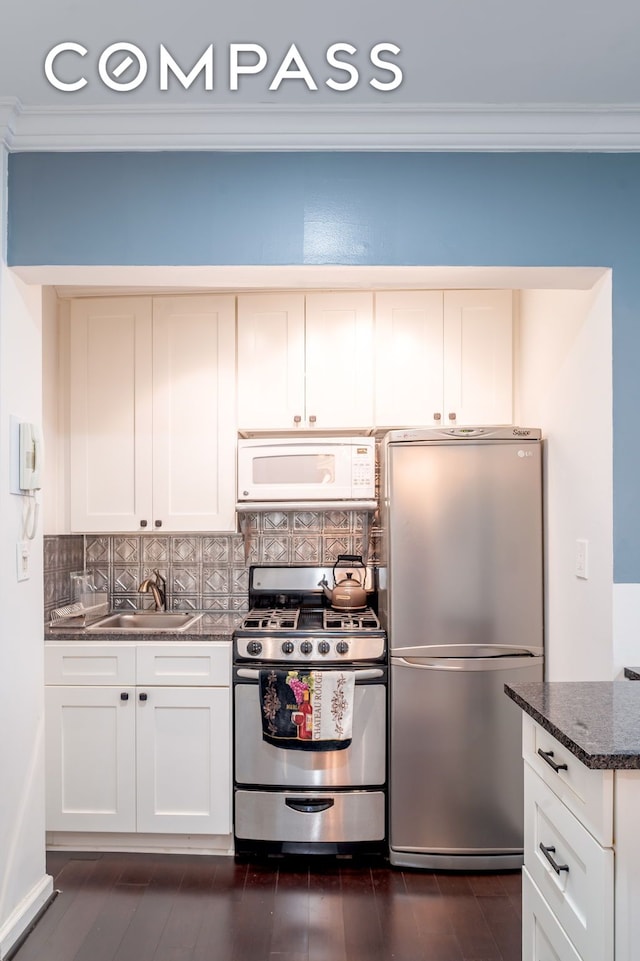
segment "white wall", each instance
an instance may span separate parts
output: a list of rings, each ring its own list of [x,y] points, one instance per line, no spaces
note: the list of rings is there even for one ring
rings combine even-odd
[[[52,892],[52,881],[45,872],[44,815],[43,706],[43,621],[41,524],[30,546],[31,579],[18,583],[16,572],[16,542],[23,537],[24,497],[9,494],[10,465],[9,416],[41,422],[41,299],[39,287],[27,287],[6,268],[5,246],[6,222],[6,155],[3,149],[0,158],[0,181],[3,185],[0,208],[3,241],[0,262],[0,483],[0,609],[3,615],[0,636],[0,841],[0,959],[4,957]]]
[[[45,475],[42,496],[42,525],[44,534],[63,534],[69,532],[68,435],[68,350],[65,346],[68,335],[69,301],[59,301],[53,287],[42,287],[42,366],[43,428],[46,446]]]
[[[612,404],[611,277],[610,273],[590,291],[522,291],[520,296],[518,421],[529,426],[541,426],[545,439],[545,516],[547,668],[548,680],[611,680],[614,675],[613,653]],[[588,580],[575,576],[576,539],[588,539]]]

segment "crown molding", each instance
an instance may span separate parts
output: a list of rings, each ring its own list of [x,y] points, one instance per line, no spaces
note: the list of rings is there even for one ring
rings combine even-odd
[[[143,105],[41,106],[24,105],[16,98],[0,98],[0,141],[13,151],[203,150],[258,151],[364,150],[371,151],[640,151],[640,104],[388,104],[339,106],[286,104]]]

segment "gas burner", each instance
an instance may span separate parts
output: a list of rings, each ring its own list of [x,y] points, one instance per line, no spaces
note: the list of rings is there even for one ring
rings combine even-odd
[[[299,616],[299,609],[284,609],[278,608],[265,610],[257,609],[251,610],[244,618],[242,624],[242,628],[246,629],[263,630],[296,630]]]
[[[327,630],[343,630],[347,631],[380,630],[380,623],[377,617],[371,609],[367,608],[362,611],[341,612],[333,610],[324,610],[324,628]]]

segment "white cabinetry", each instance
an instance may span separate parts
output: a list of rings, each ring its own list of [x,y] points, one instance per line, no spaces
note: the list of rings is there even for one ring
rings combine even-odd
[[[457,425],[511,423],[513,415],[512,292],[508,290],[466,290],[462,291],[396,291],[378,292],[375,296],[375,421],[377,426],[453,426]]]
[[[235,376],[234,297],[209,295],[160,298],[145,297],[78,299],[71,302],[70,408],[70,487],[71,531],[109,532],[161,528],[175,531],[234,530],[234,404]]]
[[[230,644],[183,643],[142,645],[61,643],[49,644],[45,647],[46,713],[46,827],[49,832],[105,832],[228,835],[231,829],[230,704]]]
[[[637,813],[640,796],[640,771],[588,770],[576,757],[528,716],[523,715],[523,754],[525,762],[525,863],[523,871],[523,961],[632,961],[637,944],[630,932],[638,933],[637,907],[629,911],[630,901],[637,900],[640,888],[640,866],[637,862],[629,871],[629,846],[637,855]]]
[[[269,429],[314,428],[319,430],[355,427],[371,427],[373,423],[373,293],[347,291],[309,294],[287,293],[247,294],[238,296],[238,423],[241,428]]]

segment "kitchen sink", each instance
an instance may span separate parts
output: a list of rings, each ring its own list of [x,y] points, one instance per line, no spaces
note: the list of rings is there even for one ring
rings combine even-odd
[[[195,624],[202,617],[201,613],[185,612],[146,611],[142,612],[119,612],[108,615],[86,629],[95,631],[142,632],[152,632],[159,631],[170,632],[183,631]]]

